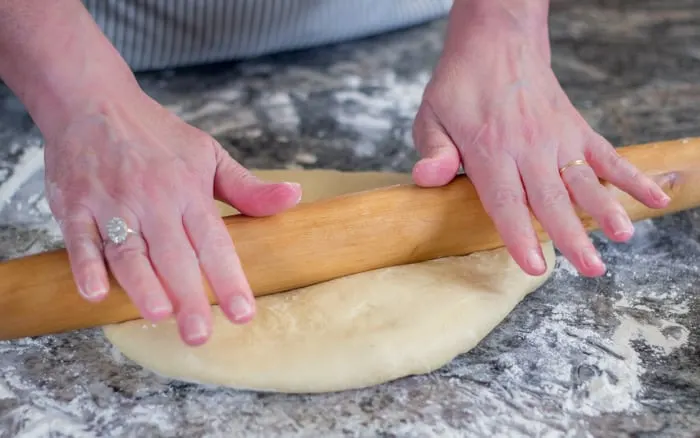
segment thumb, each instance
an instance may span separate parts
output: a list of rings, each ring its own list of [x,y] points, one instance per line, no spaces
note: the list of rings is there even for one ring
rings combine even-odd
[[[247,216],[270,216],[281,212],[297,205],[301,199],[302,192],[299,184],[290,182],[276,183],[262,181],[241,165],[230,157],[228,153],[222,149],[221,158],[218,162],[214,182],[214,194],[217,199],[229,204]]]
[[[412,172],[413,179],[417,185],[425,187],[433,187],[447,185],[456,175],[460,166],[460,159],[458,151],[452,140],[429,108],[424,103],[419,110],[414,123],[413,133],[414,143],[422,158],[415,165]]]

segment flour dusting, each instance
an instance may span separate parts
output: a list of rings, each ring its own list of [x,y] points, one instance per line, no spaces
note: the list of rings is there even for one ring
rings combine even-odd
[[[21,158],[12,170],[11,175],[0,186],[0,210],[6,205],[28,179],[32,177],[35,173],[43,168],[44,160],[44,150],[37,138],[32,143],[28,143],[22,152]]]
[[[350,77],[345,88],[334,93],[334,99],[340,104],[335,107],[335,119],[344,127],[354,130],[362,137],[377,141],[389,134],[397,119],[412,122],[421,101],[424,88],[429,79],[429,75],[423,74],[410,80],[402,79],[389,69],[381,72],[376,72],[372,79],[360,84],[356,77]]]
[[[583,340],[592,347],[586,355],[586,359],[576,367],[566,361],[559,361],[554,357],[547,356],[545,360],[549,367],[557,364],[563,367],[554,375],[560,378],[578,373],[580,380],[579,385],[572,385],[563,408],[570,413],[578,412],[593,416],[605,413],[626,412],[634,412],[640,410],[639,397],[644,389],[640,379],[646,371],[639,354],[632,344],[636,341],[641,342],[653,349],[657,356],[667,356],[677,349],[687,344],[689,333],[687,328],[673,321],[653,318],[650,322],[644,322],[626,313],[625,310],[650,311],[647,306],[634,304],[629,297],[623,297],[613,304],[613,308],[622,310],[616,311],[617,327],[610,337],[603,336],[597,331],[587,328],[573,328],[564,321],[571,319],[573,312],[579,311],[574,307],[563,303],[554,308],[552,321],[544,325],[542,330],[550,330],[567,334],[562,339],[571,338],[577,341]],[[533,338],[545,339],[542,333],[533,333]],[[677,310],[682,305],[670,306],[672,310]],[[595,354],[596,350],[605,352],[605,354]]]
[[[660,320],[655,324],[643,323],[628,315],[619,315],[619,325],[610,339],[603,339],[595,333],[583,331],[576,335],[598,342],[603,348],[607,348],[611,354],[600,356],[592,355],[583,363],[596,373],[583,386],[578,395],[572,393],[564,407],[568,411],[574,412],[579,411],[592,416],[603,413],[630,412],[640,411],[639,397],[642,393],[643,387],[640,378],[646,371],[637,352],[633,346],[632,341],[640,341],[651,347],[655,347],[660,355],[667,355],[686,344],[688,337],[688,330],[684,327],[669,321]],[[679,330],[680,335],[671,335],[663,331],[668,328],[675,328]]]

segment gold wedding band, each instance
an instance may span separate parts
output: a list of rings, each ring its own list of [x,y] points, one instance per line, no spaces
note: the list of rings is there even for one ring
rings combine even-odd
[[[568,169],[575,166],[584,165],[588,165],[587,161],[582,159],[577,159],[579,160],[574,160],[567,163],[559,169],[559,172],[560,176],[563,176],[563,172]]]

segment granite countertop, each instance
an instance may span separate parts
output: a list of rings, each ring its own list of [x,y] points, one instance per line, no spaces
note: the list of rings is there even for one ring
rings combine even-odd
[[[700,210],[636,223],[637,234],[629,244],[615,244],[593,235],[610,271],[601,279],[582,279],[561,256],[554,277],[520,304],[505,321],[475,349],[435,372],[361,390],[314,396],[252,393],[167,381],[139,368],[115,352],[97,329],[0,343],[0,436],[327,436],[691,436],[700,431],[700,356],[698,288],[700,284]],[[417,157],[411,146],[410,126],[424,86],[441,47],[444,21],[353,43],[233,64],[140,75],[145,90],[191,123],[210,132],[243,164],[257,168],[319,168],[408,171]],[[552,3],[553,64],[566,90],[590,123],[617,145],[700,135],[700,8],[694,0],[602,0],[595,2],[560,0]],[[0,258],[9,259],[62,245],[43,195],[43,153],[39,134],[17,100],[0,85]]]

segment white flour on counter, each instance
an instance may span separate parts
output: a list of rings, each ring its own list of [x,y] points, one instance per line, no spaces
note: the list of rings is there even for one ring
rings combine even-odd
[[[20,160],[13,168],[11,176],[0,185],[0,210],[8,204],[12,198],[23,185],[44,166],[44,150],[38,140],[32,144],[27,144],[24,149]]]

